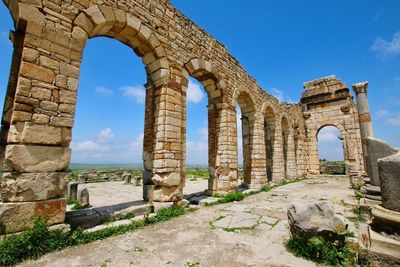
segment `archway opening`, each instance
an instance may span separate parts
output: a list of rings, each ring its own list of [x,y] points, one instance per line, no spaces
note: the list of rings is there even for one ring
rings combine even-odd
[[[318,152],[320,164],[320,174],[339,175],[343,175],[346,173],[346,169],[344,157],[344,150],[342,138],[340,130],[336,127],[332,125],[328,125],[320,128],[317,135],[318,143]]]
[[[289,142],[289,138],[290,132],[288,120],[286,117],[283,117],[281,121],[282,133],[282,144],[283,150],[282,148],[283,154],[283,163],[284,177],[285,179],[288,178],[288,155],[289,145],[288,147]]]
[[[129,47],[118,41],[107,37],[96,37],[88,41],[84,50],[83,59],[80,70],[79,85],[72,140],[71,177],[79,182],[78,193],[85,189],[89,192],[89,205],[94,207],[112,206],[118,209],[119,206],[132,206],[142,202],[143,167],[142,158],[146,90],[144,85],[147,76],[141,61]],[[71,98],[71,108],[76,100]]]
[[[209,142],[208,142],[210,134],[208,125],[210,118],[208,112],[208,96],[207,91],[203,85],[204,81],[200,82],[195,78],[189,77],[189,80],[186,97],[186,126],[186,181],[184,189],[185,198],[190,199],[195,198],[194,201],[200,196],[204,195],[210,187],[209,182],[210,184],[209,151]]]
[[[237,148],[238,157],[237,155],[238,163],[238,183],[239,187],[243,188],[247,188],[251,184],[252,174],[252,146],[253,128],[254,118],[255,112],[253,103],[248,94],[241,92],[237,97],[235,107],[236,105],[237,121]]]
[[[273,179],[273,163],[274,165],[273,158],[274,152],[275,130],[275,114],[272,108],[271,107],[267,107],[264,113],[264,135],[265,143],[266,165],[266,171],[268,180],[270,183]]]
[[[23,38],[21,32],[25,29],[15,30],[14,25],[9,9],[4,4],[0,4],[0,16],[2,19],[0,26],[0,99],[5,99],[5,101],[0,103],[0,110],[3,111],[2,115],[0,137],[0,183],[3,175],[2,171],[5,153],[5,149],[7,142],[7,137],[10,125],[12,106],[13,106],[17,83],[19,68],[21,61]],[[14,44],[10,39],[10,34],[12,30],[13,34]]]

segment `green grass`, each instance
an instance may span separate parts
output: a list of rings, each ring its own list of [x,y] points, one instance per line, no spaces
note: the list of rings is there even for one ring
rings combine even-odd
[[[359,250],[358,246],[356,246],[336,241],[329,241],[320,236],[313,237],[307,240],[301,237],[293,236],[290,240],[285,243],[285,246],[289,252],[293,253],[295,256],[304,258],[313,262],[330,266],[369,266],[371,260],[368,254],[364,251]]]
[[[209,177],[209,172],[207,168],[188,168],[186,171],[186,175],[187,179],[190,179],[193,175],[195,178],[199,178],[208,179]]]
[[[13,235],[6,237],[0,241],[0,266],[10,266],[27,259],[36,259],[45,254],[50,252],[60,250],[72,246],[84,244],[129,232],[131,232],[149,225],[169,220],[191,211],[181,206],[175,206],[175,207],[160,209],[154,217],[139,221],[134,221],[128,225],[113,227],[108,228],[94,232],[86,233],[79,229],[73,231],[63,232],[59,230],[55,231],[49,231],[45,221],[42,217],[35,220],[34,227],[18,235]]]

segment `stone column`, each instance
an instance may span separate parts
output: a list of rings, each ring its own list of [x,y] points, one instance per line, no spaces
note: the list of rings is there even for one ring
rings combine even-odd
[[[371,119],[368,100],[367,93],[368,85],[368,81],[354,84],[352,86],[357,98],[357,105],[359,120],[361,136],[362,145],[364,157],[364,165],[368,174],[369,174],[367,167],[367,156],[368,158],[367,150],[367,137],[373,137],[373,132]]]

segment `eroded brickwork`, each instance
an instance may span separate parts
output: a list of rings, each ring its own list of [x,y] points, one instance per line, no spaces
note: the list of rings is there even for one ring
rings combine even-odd
[[[245,181],[248,187],[259,187],[270,181],[278,181],[286,177],[305,176],[318,170],[315,134],[323,124],[333,124],[342,130],[348,148],[358,145],[359,133],[355,124],[357,120],[352,102],[343,100],[344,106],[331,111],[338,120],[320,122],[323,109],[315,107],[315,114],[307,109],[305,122],[300,105],[281,103],[257,85],[225,47],[178,11],[166,0],[151,0],[103,1],[79,0],[57,1],[49,0],[3,0],[15,21],[15,30],[12,34],[14,53],[2,123],[1,140],[4,162],[3,166],[4,174],[1,190],[0,217],[0,234],[19,231],[29,224],[34,216],[43,215],[49,219],[48,224],[63,223],[65,212],[65,191],[70,154],[71,131],[74,124],[75,109],[83,49],[88,39],[98,36],[107,36],[125,44],[141,57],[147,73],[144,142],[143,148],[144,174],[144,199],[150,201],[180,201],[185,183],[186,123],[186,95],[189,77],[193,77],[203,84],[208,94],[209,152],[209,193],[225,193],[236,190],[238,183],[236,108],[237,103],[242,110]],[[346,160],[359,169],[359,150],[354,153],[347,149]]]
[[[307,136],[309,164],[309,174],[320,174],[320,167],[318,153],[318,133],[324,126],[335,126],[340,132],[343,145],[344,157],[347,167],[346,174],[360,175],[364,172],[360,129],[360,125],[358,121],[358,113],[351,94],[347,86],[334,76],[331,76],[305,83],[304,86],[305,90],[302,96],[301,103],[303,108],[307,132]]]

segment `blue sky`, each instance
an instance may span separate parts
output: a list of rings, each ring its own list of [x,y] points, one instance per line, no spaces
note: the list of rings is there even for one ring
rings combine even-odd
[[[366,80],[370,82],[369,96],[373,122],[376,136],[386,140],[395,146],[400,146],[400,15],[400,2],[396,0],[375,1],[349,0],[325,1],[315,0],[293,1],[274,1],[204,0],[200,1],[172,0],[173,4],[186,15],[225,45],[230,52],[259,83],[266,90],[284,101],[297,102],[303,89],[303,82],[334,73],[350,86],[354,82]],[[144,90],[142,86],[146,80],[144,69],[140,59],[127,47],[114,40],[96,37],[88,42],[83,59],[75,124],[73,132],[73,162],[90,163],[121,163],[140,162],[141,158],[144,115]],[[193,82],[190,87],[190,100],[188,104],[188,136],[187,147],[189,164],[205,164],[207,160],[207,98],[202,87]],[[4,5],[0,4],[0,98],[4,100],[13,48],[7,38],[12,25],[10,16]],[[335,129],[325,127],[320,136],[320,157],[334,160],[342,158],[341,146],[337,139]]]

